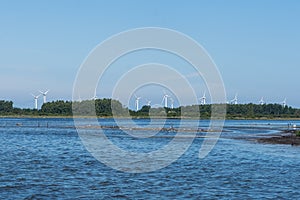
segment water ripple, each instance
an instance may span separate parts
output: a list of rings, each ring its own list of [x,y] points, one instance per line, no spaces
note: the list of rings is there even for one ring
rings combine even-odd
[[[47,123],[53,127],[27,128],[14,127],[6,128],[0,127],[0,193],[1,199],[110,199],[114,198],[121,199],[300,199],[300,183],[298,179],[300,168],[300,148],[281,145],[275,146],[225,138],[221,139],[211,153],[206,158],[199,160],[197,154],[202,143],[203,138],[196,138],[188,151],[179,159],[171,165],[155,172],[140,174],[123,173],[109,168],[92,157],[82,144],[73,126],[72,119],[41,119],[40,124]],[[171,138],[165,137],[140,140],[127,137],[112,137],[113,142],[123,148],[133,149],[140,152],[152,151],[168,143]],[[224,136],[238,134],[260,134],[266,129],[265,134],[269,134],[269,123],[276,127],[275,122],[255,121],[234,121],[226,123],[231,132],[226,132]],[[27,124],[33,123],[37,124],[38,119],[0,119],[0,124],[18,123]],[[196,122],[192,120],[184,121],[186,127],[193,126]],[[106,119],[101,122],[102,124],[113,125],[113,121]],[[114,136],[116,130],[108,130],[107,135]],[[259,129],[249,129],[249,124],[255,124]],[[145,167],[143,161],[134,165],[138,167]],[[55,126],[60,127],[68,126],[70,128],[55,128]],[[171,122],[176,127],[176,119]],[[209,122],[203,122],[205,127]],[[122,124],[126,126],[126,119]],[[125,170],[131,166],[124,166]],[[87,119],[82,123],[88,123]],[[159,119],[155,122],[159,125]],[[120,134],[119,130],[116,134]]]

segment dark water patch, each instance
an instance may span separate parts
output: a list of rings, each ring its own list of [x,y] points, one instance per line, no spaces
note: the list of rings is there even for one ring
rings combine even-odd
[[[279,136],[265,137],[257,138],[256,140],[261,143],[276,144],[282,144],[296,146],[300,146],[300,138],[299,136],[291,135],[283,135]]]
[[[30,195],[24,198],[24,200],[38,200],[49,199],[50,197],[50,196],[41,194],[33,194],[31,195]],[[53,197],[54,196],[51,197],[52,199]]]

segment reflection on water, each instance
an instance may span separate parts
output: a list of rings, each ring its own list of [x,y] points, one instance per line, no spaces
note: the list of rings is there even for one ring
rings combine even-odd
[[[72,119],[0,119],[0,149],[1,153],[0,178],[0,195],[2,199],[103,199],[112,198],[145,199],[178,198],[201,199],[260,199],[264,198],[277,199],[300,199],[300,183],[298,176],[300,169],[300,148],[286,145],[273,145],[259,144],[245,140],[237,140],[233,137],[273,134],[287,128],[288,121],[259,121],[255,120],[227,121],[221,138],[213,150],[207,157],[202,160],[198,159],[198,152],[204,138],[199,137],[195,139],[188,151],[178,160],[166,168],[151,173],[133,174],[116,171],[99,162],[88,153],[82,144],[73,125]],[[175,132],[162,131],[157,133],[157,137],[140,139],[132,137],[119,129],[106,129],[105,133],[114,143],[122,148],[140,152],[147,152],[164,147],[173,137],[161,137],[165,135],[174,136]],[[198,126],[204,129],[208,127],[209,121],[204,121],[182,120],[180,125],[187,128]],[[165,125],[162,120],[154,120],[151,124],[158,127],[163,126],[176,128],[180,120],[168,120]],[[101,120],[101,125],[112,126],[116,125],[112,119]],[[138,126],[147,126],[150,122],[142,119],[135,122]],[[117,122],[126,127],[128,119]],[[90,125],[88,119],[83,119],[82,125]],[[141,132],[146,135],[151,130]],[[300,124],[299,120],[290,123]],[[198,135],[204,135],[209,134],[199,132]],[[88,130],[96,134],[96,130]],[[139,164],[143,167],[143,163]]]

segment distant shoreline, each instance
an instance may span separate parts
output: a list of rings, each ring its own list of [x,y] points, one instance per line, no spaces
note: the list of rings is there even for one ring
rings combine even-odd
[[[149,117],[125,117],[115,116],[117,117],[109,116],[103,116],[99,117],[91,116],[41,116],[31,115],[33,116],[27,115],[2,115],[4,116],[0,116],[0,118],[14,118],[18,119],[18,118],[22,119],[27,118],[45,119],[68,118],[81,118],[86,119],[90,118],[105,119],[110,119],[114,118],[119,119],[193,119],[197,120],[199,118],[193,117],[181,117],[183,118],[177,117],[163,117],[159,116]],[[260,118],[243,118],[239,117],[235,118],[233,117],[229,117],[231,118],[225,118],[225,120],[262,120],[273,121],[271,120],[280,121],[291,121],[296,120],[294,121],[300,120],[300,118],[264,118],[266,117]],[[200,116],[200,120],[210,120],[210,118],[201,118]]]
[[[256,138],[258,137],[248,138],[235,138],[238,139],[243,139],[248,140],[255,141],[262,144],[280,144],[296,146],[300,146],[300,136],[296,136],[296,131],[294,130],[288,130],[284,131],[279,131],[278,134],[268,135],[266,135],[262,137]],[[114,119],[112,118],[121,119],[148,119],[150,118],[142,117],[114,117],[110,116],[104,117],[98,117],[96,118],[92,116],[37,116],[15,115],[9,115],[5,116],[0,116],[0,119],[9,119],[7,118],[16,119],[52,119],[74,119],[72,118],[79,119]],[[288,124],[288,121],[295,121],[299,120],[300,122],[300,118],[242,118],[238,117],[240,118],[228,118],[224,120],[241,120],[274,121],[286,121]],[[188,117],[180,118],[172,117],[174,118],[158,117],[153,117],[150,119],[171,119],[194,120],[198,120],[198,118]],[[199,119],[202,120],[211,120],[209,119]],[[205,130],[201,130],[202,132],[206,132]],[[94,128],[89,126],[88,126],[88,128]],[[189,130],[192,131],[197,131],[195,130]],[[111,128],[111,127],[105,127],[107,128]],[[85,127],[80,127],[83,128],[87,128]],[[98,127],[93,127],[96,128],[100,128]],[[117,127],[113,127],[112,128],[116,128]],[[140,129],[135,129],[138,130]]]

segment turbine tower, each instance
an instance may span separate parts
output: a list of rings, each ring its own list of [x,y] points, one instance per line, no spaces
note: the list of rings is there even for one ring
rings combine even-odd
[[[49,91],[50,90],[44,91],[46,92],[39,91],[43,96],[43,103],[46,103],[46,96]]]
[[[163,100],[164,102],[164,107],[168,107],[168,99],[170,96],[166,94],[164,94],[162,102]]]
[[[263,96],[259,102],[260,105],[264,105],[265,103],[263,98]]]
[[[173,98],[170,98],[171,104],[171,109],[175,108],[174,107],[174,102]]]
[[[146,99],[147,103],[147,106],[151,106],[151,100]]]
[[[203,96],[200,98],[201,100],[200,104],[203,105],[207,104],[206,103],[206,92],[204,92]]]
[[[285,107],[287,105],[286,101],[286,97],[282,103],[282,106]]]
[[[134,95],[135,97],[135,101],[136,111],[140,110],[139,109],[139,101],[141,97],[136,97],[138,96]]]
[[[238,104],[238,100],[237,96],[239,95],[236,94],[234,98],[234,99],[231,100],[231,104],[237,105]]]
[[[34,98],[34,103],[35,109],[38,109],[38,99],[40,95],[36,95],[38,96],[31,94]]]

